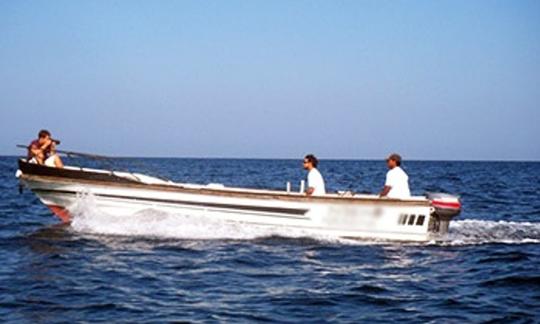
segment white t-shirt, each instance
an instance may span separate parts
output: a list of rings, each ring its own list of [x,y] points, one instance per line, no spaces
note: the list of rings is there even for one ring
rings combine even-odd
[[[319,171],[315,168],[313,168],[308,174],[307,178],[308,182],[308,188],[314,188],[314,193],[313,191],[312,195],[323,195],[326,193],[325,188],[325,184],[322,176]]]
[[[410,191],[408,183],[408,175],[400,167],[396,167],[388,171],[386,178],[385,186],[390,186],[391,189],[386,197],[401,199],[410,197]]]

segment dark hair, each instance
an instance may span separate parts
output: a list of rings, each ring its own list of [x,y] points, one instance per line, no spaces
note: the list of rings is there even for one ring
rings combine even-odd
[[[318,160],[313,154],[310,154],[306,155],[304,159],[307,160],[316,168],[318,164]]]
[[[394,153],[390,155],[388,159],[391,160],[395,161],[397,166],[401,166],[401,163],[402,159],[400,155],[396,153]]]
[[[50,137],[51,135],[49,131],[44,129],[42,131],[41,129],[39,133],[38,134],[38,138],[43,138],[48,136]]]

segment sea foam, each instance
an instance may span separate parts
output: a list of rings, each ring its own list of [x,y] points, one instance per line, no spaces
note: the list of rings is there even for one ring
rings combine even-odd
[[[75,204],[68,209],[73,217],[71,224],[72,229],[80,233],[128,236],[139,236],[161,238],[196,239],[205,240],[218,239],[248,240],[266,237],[277,236],[289,238],[299,238],[307,237],[319,240],[332,241],[340,238],[311,233],[305,230],[279,226],[266,226],[226,221],[206,216],[196,215],[169,213],[149,208],[128,216],[118,216],[105,213],[99,210],[96,206],[94,198],[91,194],[85,194],[80,196]]]
[[[323,241],[347,244],[388,244],[388,241],[372,240],[350,240],[311,232],[307,230],[276,226],[266,226],[243,223],[229,222],[205,216],[197,215],[167,213],[153,209],[146,209],[129,216],[118,216],[105,213],[98,209],[91,194],[85,194],[80,196],[76,203],[69,208],[73,218],[71,226],[76,232],[93,234],[166,238],[191,239],[195,240],[222,239],[245,240],[276,236],[288,238],[309,238]],[[494,243],[516,244],[529,243],[540,243],[540,223],[478,220],[467,219],[452,221],[448,235],[442,239],[427,242],[431,245],[474,245]]]

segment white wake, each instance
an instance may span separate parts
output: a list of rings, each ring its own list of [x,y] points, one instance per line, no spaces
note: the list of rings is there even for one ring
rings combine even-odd
[[[540,243],[540,223],[534,222],[491,221],[483,220],[458,220],[451,222],[449,232],[444,244],[459,245],[467,245],[495,243],[515,244],[530,243]]]

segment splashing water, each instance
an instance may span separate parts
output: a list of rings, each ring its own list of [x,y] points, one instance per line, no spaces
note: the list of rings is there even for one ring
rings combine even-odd
[[[214,218],[199,215],[179,214],[169,213],[149,208],[128,216],[118,216],[105,213],[97,209],[93,194],[85,194],[80,196],[75,204],[69,208],[73,218],[71,226],[75,231],[83,233],[128,236],[138,236],[164,238],[193,239],[207,240],[212,239],[224,239],[247,240],[265,237],[277,236],[289,238],[297,238],[306,237],[326,241],[338,241],[340,238],[311,233],[305,230],[279,226],[264,226],[235,222],[230,222]]]
[[[493,243],[519,244],[522,243],[540,243],[540,223],[522,222],[496,221],[472,220],[460,220],[451,222],[448,238],[443,244],[458,245],[482,244]]]
[[[104,213],[97,208],[93,195],[87,193],[80,196],[76,203],[70,209],[73,219],[71,226],[75,231],[83,233],[129,236],[138,236],[164,238],[193,239],[224,239],[247,240],[266,237],[277,236],[288,238],[296,238],[307,237],[318,240],[347,244],[380,244],[386,241],[374,240],[353,240],[327,235],[316,234],[307,230],[276,226],[267,226],[225,221],[200,215],[174,214],[151,209],[146,209],[129,216],[117,216]],[[442,241],[431,242],[427,244],[446,245],[471,245],[495,243],[517,244],[522,243],[540,243],[540,223],[473,220],[458,220],[451,223],[448,236]]]

